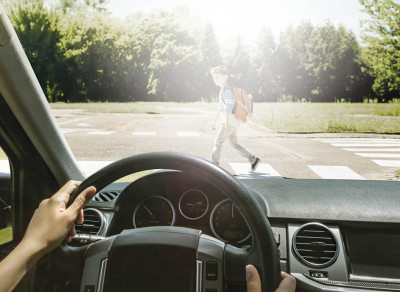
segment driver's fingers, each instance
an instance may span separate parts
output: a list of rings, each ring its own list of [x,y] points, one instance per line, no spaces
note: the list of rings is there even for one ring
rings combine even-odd
[[[296,287],[296,282],[295,278],[291,275],[284,272],[281,272],[281,276],[282,280],[279,286],[275,292],[294,292]]]
[[[60,203],[65,206],[68,202],[70,196],[80,184],[82,182],[70,180],[65,185],[61,187],[61,189],[54,194],[52,198],[54,198],[56,203],[57,202]]]
[[[73,224],[70,230],[69,229],[69,234],[68,232],[67,237],[72,237],[76,235],[75,225]]]
[[[79,224],[83,224],[84,220],[84,216],[82,208],[78,214],[77,218],[76,219],[76,223]]]
[[[251,265],[247,265],[246,268],[246,276],[247,288],[247,292],[261,292],[261,283],[259,275],[255,267]]]
[[[81,183],[82,182],[71,180],[70,180],[63,186],[61,188],[58,192],[59,193],[66,193],[71,194]]]
[[[90,186],[83,191],[78,195],[74,201],[68,208],[66,211],[67,212],[71,215],[74,221],[75,221],[82,208],[92,199],[96,192],[96,188],[92,186]]]

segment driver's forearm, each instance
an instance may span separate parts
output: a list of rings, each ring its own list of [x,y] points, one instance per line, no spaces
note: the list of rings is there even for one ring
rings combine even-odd
[[[24,241],[22,241],[7,257],[0,262],[0,292],[12,291],[17,285],[23,277],[32,267],[40,258],[44,254],[36,248],[32,245]]]

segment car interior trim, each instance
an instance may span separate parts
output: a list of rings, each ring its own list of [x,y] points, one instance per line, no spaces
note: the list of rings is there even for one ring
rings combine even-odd
[[[101,265],[99,277],[98,288],[97,292],[101,292],[103,291],[105,275],[106,273],[107,263],[108,259],[106,258],[101,261]]]
[[[203,262],[200,260],[196,260],[196,292],[202,292],[202,287],[203,273],[202,275],[203,267]]]

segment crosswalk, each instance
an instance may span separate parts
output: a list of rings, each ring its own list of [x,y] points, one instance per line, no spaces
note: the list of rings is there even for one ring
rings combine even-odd
[[[351,152],[358,156],[369,159],[381,167],[385,167],[400,168],[400,139],[379,139],[357,138],[315,138],[311,140],[321,143],[327,143],[334,147],[338,147],[345,151]],[[228,163],[230,169],[226,169],[240,178],[248,179],[284,178],[286,176],[280,173],[264,158],[254,173],[250,172],[250,163],[240,163],[234,162]],[[349,167],[345,165],[313,165],[302,166],[310,170],[322,179],[347,179],[364,180],[365,178]],[[78,161],[79,165],[86,175],[90,175],[114,161]],[[0,160],[0,173],[10,173],[9,165],[7,160]],[[177,132],[177,136],[190,137],[201,135],[197,132],[186,132]],[[140,136],[155,136],[158,132],[135,132],[131,135]],[[96,131],[91,135],[112,135],[114,131]]]
[[[400,154],[396,152],[400,152],[400,139],[359,138],[319,138],[313,140],[325,143],[327,143],[335,147],[338,147],[346,151],[352,152],[356,155],[363,157],[370,158],[375,163],[380,166],[389,167],[400,167]],[[389,159],[375,159],[373,158],[391,158]]]
[[[69,129],[65,128],[60,131],[65,135],[75,133],[85,134],[92,135],[106,135],[119,134],[122,132],[114,131],[89,131],[86,129]],[[176,131],[174,135],[180,137],[196,137],[206,134],[204,133],[192,131]],[[163,133],[148,131],[135,131],[137,132],[132,132],[131,135],[136,136],[156,136],[161,134]]]

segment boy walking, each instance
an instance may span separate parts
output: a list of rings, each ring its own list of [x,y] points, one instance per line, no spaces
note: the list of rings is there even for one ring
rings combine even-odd
[[[228,139],[230,143],[242,156],[247,158],[251,165],[250,171],[254,172],[260,162],[260,159],[253,155],[237,142],[237,130],[240,124],[240,121],[236,119],[234,114],[231,114],[235,104],[235,99],[231,88],[228,83],[228,70],[223,64],[214,68],[210,72],[216,85],[220,87],[218,110],[212,126],[212,130],[216,130],[216,125],[219,118],[220,120],[220,126],[214,142],[214,147],[212,153],[212,162],[218,166],[220,158],[223,143]]]

